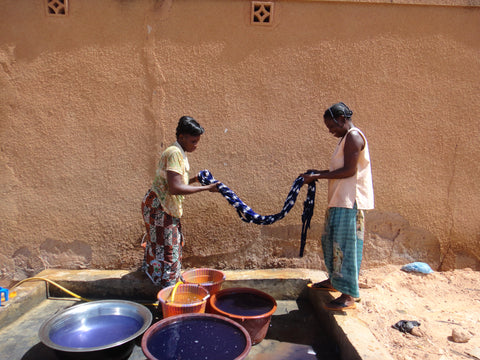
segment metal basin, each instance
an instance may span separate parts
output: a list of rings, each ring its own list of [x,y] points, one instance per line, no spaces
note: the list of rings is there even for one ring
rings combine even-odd
[[[57,351],[60,357],[68,359],[77,359],[86,358],[90,360],[97,359],[127,359],[134,347],[134,340],[145,332],[151,324],[153,316],[148,308],[134,302],[119,300],[101,300],[77,305],[58,313],[43,323],[39,331],[39,338],[47,346]]]

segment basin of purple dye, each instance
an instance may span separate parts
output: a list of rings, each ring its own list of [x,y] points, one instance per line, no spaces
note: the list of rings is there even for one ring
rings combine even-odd
[[[94,359],[125,358],[129,356],[134,346],[134,340],[145,332],[151,324],[153,316],[150,311],[144,306],[133,302],[120,300],[104,300],[90,302],[71,307],[55,315],[43,323],[39,331],[40,340],[47,346],[55,350],[61,358],[83,358]]]
[[[228,288],[220,291],[210,297],[209,302],[210,308],[212,313],[224,316],[242,325],[250,335],[253,345],[257,344],[263,340],[266,335],[273,314],[276,310],[277,306],[275,299],[268,294],[258,290],[250,288]]]
[[[49,339],[54,343],[66,348],[96,348],[116,343],[136,333],[142,327],[143,323],[138,319],[127,316],[98,315],[90,317],[79,323],[67,323],[62,327],[61,331],[52,332]]]
[[[242,317],[259,316],[268,313],[273,309],[274,305],[270,300],[257,294],[249,292],[231,292],[218,297],[215,306],[226,313]]]
[[[143,335],[141,347],[148,360],[195,360],[199,359],[212,360],[237,360],[244,359],[248,354],[251,348],[251,342],[249,334],[242,326],[231,320],[220,315],[199,313],[191,313],[172,316],[164,319],[151,326]]]

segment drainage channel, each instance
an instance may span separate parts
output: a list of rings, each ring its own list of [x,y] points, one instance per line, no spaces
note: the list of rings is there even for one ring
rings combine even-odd
[[[247,359],[256,360],[288,359],[289,360],[311,360],[315,359],[334,360],[340,360],[340,355],[339,348],[332,339],[319,321],[310,302],[305,299],[298,299],[295,301],[289,300],[277,301],[277,310],[272,317],[270,327],[264,340],[253,347]]]
[[[282,278],[282,274],[271,272],[266,275],[262,273],[257,279],[247,278],[242,273],[228,274],[224,287],[248,287],[257,289],[271,294],[277,300],[277,309],[273,316],[267,333],[263,341],[252,347],[246,360],[307,360],[311,359],[334,360],[345,359],[343,346],[338,345],[338,338],[334,337],[330,320],[318,315],[317,301],[304,293],[307,281],[305,277],[292,279]],[[60,297],[66,295],[47,286],[47,293],[35,304],[15,304],[12,308],[16,307],[21,309],[14,321],[9,324],[0,315],[0,358],[28,360],[60,360],[55,352],[39,341],[38,331],[43,323],[58,312],[82,302],[68,299],[55,299],[51,297]],[[159,321],[161,316],[156,307],[151,305],[152,293],[150,283],[139,281],[137,275],[100,274],[87,278],[85,272],[56,273],[47,271],[43,276],[47,275],[67,288],[90,299],[116,299],[133,300],[147,305],[153,315],[153,322]],[[140,345],[142,338],[138,338],[128,360],[146,360]],[[139,297],[147,301],[129,299],[124,295],[134,288],[137,295],[145,295],[142,291],[147,288],[146,296]],[[40,288],[45,285],[37,284]],[[253,275],[248,272],[247,277]],[[126,283],[130,289],[125,288]]]
[[[251,360],[270,360],[274,359],[297,360],[307,360],[311,359],[334,360],[340,359],[339,349],[331,340],[322,327],[315,315],[312,306],[307,300],[300,299],[296,300],[281,300],[277,302],[277,310],[272,317],[270,327],[264,340],[253,347],[246,359]],[[28,311],[16,321],[6,327],[2,327],[0,331],[0,355],[10,359],[33,360],[61,360],[54,351],[39,341],[38,336],[38,331],[42,323],[57,313],[69,307],[79,304],[79,302],[70,300],[55,300],[47,299]],[[140,339],[136,339],[135,348],[127,360],[146,360],[140,346]],[[154,307],[148,306],[154,316],[154,322],[160,320],[159,315]]]

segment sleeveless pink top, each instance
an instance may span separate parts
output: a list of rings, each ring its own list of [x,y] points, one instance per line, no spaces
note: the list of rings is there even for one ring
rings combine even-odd
[[[354,130],[358,132],[362,137],[365,143],[364,149],[360,153],[357,166],[357,174],[351,177],[340,179],[330,179],[328,183],[328,207],[334,207],[353,208],[356,201],[357,205],[357,209],[361,209],[366,210],[374,208],[374,197],[372,176],[369,151],[366,137],[358,128],[352,127],[342,139],[337,146],[331,158],[329,169],[331,171],[341,168],[344,164],[344,149],[345,143],[348,133]]]

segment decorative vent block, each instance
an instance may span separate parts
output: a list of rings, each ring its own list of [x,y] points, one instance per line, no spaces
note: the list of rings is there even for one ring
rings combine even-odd
[[[52,16],[64,16],[68,15],[68,0],[45,0],[46,2],[46,9],[47,15]]]
[[[273,2],[253,1],[251,4],[251,24],[256,25],[272,25],[273,21],[273,16],[274,4]]]

